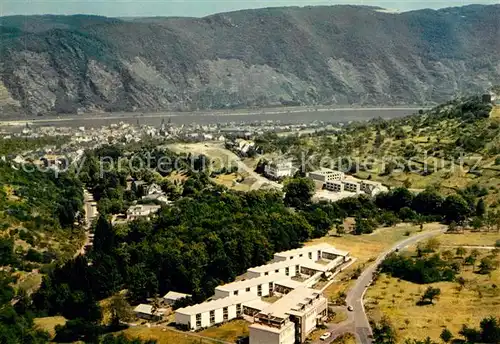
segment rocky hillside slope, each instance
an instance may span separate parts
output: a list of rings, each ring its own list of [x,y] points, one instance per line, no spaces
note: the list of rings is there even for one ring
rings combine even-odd
[[[91,16],[56,16],[0,17],[0,113],[6,114],[21,110],[31,114],[72,113],[87,111],[130,111],[183,110],[305,104],[348,104],[367,105],[418,104],[443,101],[458,93],[481,92],[500,81],[500,5],[484,6],[475,5],[441,10],[422,10],[398,14],[384,13],[375,8],[348,6],[258,9],[219,14],[202,18],[153,18],[119,19]]]

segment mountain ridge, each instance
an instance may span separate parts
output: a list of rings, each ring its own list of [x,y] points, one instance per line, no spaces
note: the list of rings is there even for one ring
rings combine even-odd
[[[422,10],[399,13],[384,13],[370,6],[280,7],[215,14],[201,18],[161,17],[126,19],[82,15],[66,16],[0,17],[0,113],[26,112],[33,115],[42,114],[117,111],[144,111],[216,109],[292,105],[390,105],[436,103],[467,92],[483,92],[500,80],[500,5],[474,5],[436,10]]]

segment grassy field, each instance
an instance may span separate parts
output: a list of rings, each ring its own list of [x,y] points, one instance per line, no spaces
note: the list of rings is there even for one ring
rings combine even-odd
[[[240,183],[236,181],[245,175],[243,174],[234,173],[230,174],[225,174],[219,175],[211,179],[219,184],[231,189],[238,191],[242,191],[246,192],[250,190],[250,187],[256,180],[250,177],[246,177]]]
[[[201,154],[205,155],[210,158],[210,165],[213,170],[217,170],[223,167],[228,168],[232,166],[236,166],[234,159],[234,155],[229,153],[224,149],[222,144],[204,143],[196,143],[186,144],[181,143],[177,144],[171,144],[167,146],[171,150],[177,153],[185,154],[189,153],[196,154]]]
[[[376,258],[382,252],[407,237],[406,234],[413,234],[420,231],[419,226],[408,224],[401,224],[394,227],[387,227],[379,228],[371,234],[358,236],[347,234],[341,237],[333,236],[323,237],[306,243],[306,246],[325,242],[334,246],[339,249],[349,251],[352,257],[358,258],[358,264],[367,262],[371,258]],[[442,225],[434,223],[424,225],[423,230],[433,230],[441,228]]]
[[[496,241],[500,240],[500,233],[487,232],[467,232],[464,234],[440,234],[437,238],[443,246],[495,246]]]
[[[199,333],[199,334],[203,336],[221,340],[228,342],[234,342],[240,337],[245,337],[249,335],[249,328],[248,330],[249,323],[244,320],[235,320],[222,325],[218,327],[213,327],[205,330]]]
[[[55,333],[55,326],[59,325],[63,325],[66,323],[66,319],[64,317],[60,316],[56,316],[52,317],[36,318],[34,320],[35,327],[36,326],[41,329],[46,331],[52,336],[50,337],[54,337]]]
[[[335,339],[335,340],[330,343],[334,344],[355,344],[356,342],[355,338],[353,334],[348,333]],[[318,329],[314,331],[307,338],[314,342],[318,341],[321,335],[327,331],[324,329]]]
[[[15,286],[13,287],[17,290],[22,289],[28,292],[29,294],[37,290],[40,286],[42,282],[42,276],[40,273],[32,272],[29,273],[21,272],[19,273],[20,277]]]
[[[187,332],[183,333],[177,332],[167,328],[152,327],[150,328],[143,326],[132,327],[123,331],[124,334],[130,337],[140,338],[145,340],[150,339],[156,340],[158,344],[192,344],[209,343],[234,342],[240,337],[248,336],[249,332],[248,327],[249,324],[243,320],[235,320],[217,327],[210,328],[195,334]]]
[[[382,274],[373,286],[369,288],[365,298],[365,305],[371,318],[378,321],[384,316],[388,317],[398,333],[398,342],[404,342],[406,338],[425,339],[428,335],[435,341],[439,341],[439,336],[443,328],[447,327],[456,337],[463,324],[478,327],[481,319],[491,315],[500,317],[500,289],[496,286],[500,285],[500,272],[497,268],[490,276],[474,273],[471,267],[464,267],[460,274],[467,282],[462,290],[457,282],[442,282],[425,285],[421,285],[401,280]],[[433,305],[418,306],[417,303],[424,291],[430,285],[441,289],[441,294]],[[482,257],[489,253],[482,251]]]
[[[153,328],[142,327],[132,327],[123,331],[126,336],[132,338],[139,338],[143,340],[155,340],[159,344],[213,344],[218,342],[216,340],[212,340],[196,337],[189,333],[181,333],[177,332],[164,328],[155,327]]]
[[[492,117],[490,118],[500,119],[500,106],[496,105],[498,106],[494,106],[490,115]]]
[[[355,338],[353,334],[348,333],[335,339],[332,343],[333,344],[355,344],[356,342]]]
[[[413,234],[420,231],[420,227],[409,224],[401,224],[397,226],[386,228],[379,228],[373,234],[360,236],[352,235],[345,235],[341,237],[330,236],[317,239],[307,243],[306,245],[312,245],[324,242],[328,243],[339,249],[349,251],[352,257],[357,259],[356,262],[337,275],[335,279],[337,282],[331,284],[324,292],[325,296],[331,298],[335,298],[341,292],[345,292],[350,287],[353,281],[349,277],[359,268],[363,268],[364,265],[368,264],[383,252],[392,247],[396,243],[405,239],[408,234]],[[435,230],[441,228],[442,224],[434,223],[424,225],[423,230]]]
[[[345,311],[339,310],[337,311],[335,311],[335,315],[331,318],[329,322],[337,324],[342,322],[348,319],[348,317]]]

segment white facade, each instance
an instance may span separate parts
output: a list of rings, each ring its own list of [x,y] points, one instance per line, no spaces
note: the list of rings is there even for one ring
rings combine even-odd
[[[321,250],[323,247],[323,245],[315,245],[313,246],[308,246],[301,248],[295,249],[274,254],[274,260],[278,261],[294,260],[293,259],[299,260],[303,258],[307,258],[313,260],[321,260]]]
[[[295,344],[295,324],[289,320],[283,327],[279,328],[270,327],[265,325],[259,324],[252,324],[249,328],[250,344]]]
[[[127,220],[132,220],[141,217],[147,217],[157,212],[161,209],[161,206],[155,205],[135,205],[130,207],[127,211]]]
[[[286,276],[295,277],[296,275],[296,266],[299,263],[294,261],[289,260],[285,260],[281,261],[248,269],[247,272],[247,276],[250,278],[256,278],[258,277],[278,274]]]
[[[175,323],[184,325],[190,330],[196,330],[209,327],[235,319],[243,315],[254,317],[255,322],[250,327],[250,344],[294,344],[297,337],[302,342],[316,328],[318,321],[326,316],[327,308],[327,301],[318,290],[310,289],[311,283],[317,281],[322,273],[330,274],[339,268],[342,264],[350,259],[348,252],[339,250],[329,244],[320,244],[282,252],[275,254],[275,262],[269,264],[248,269],[247,273],[248,279],[231,283],[217,287],[212,301],[202,303],[177,310],[175,314]],[[279,300],[272,304],[262,301],[261,297],[283,294]],[[292,280],[291,276],[306,275],[313,276],[304,281]]]
[[[239,296],[245,294],[252,294],[258,297],[262,297],[269,296],[273,291],[274,286],[274,282],[285,279],[289,279],[290,277],[280,274],[274,274],[272,275],[267,275],[231,283],[225,285],[219,286],[215,288],[215,294],[213,298],[217,299],[234,296]]]
[[[249,327],[250,333],[250,344],[280,344],[282,340],[288,343],[294,343],[297,336],[303,343],[307,336],[316,328],[319,319],[326,318],[328,305],[328,301],[319,291],[303,287],[294,290],[271,305],[263,310],[254,317],[255,323]],[[294,340],[289,342],[290,338]]]
[[[286,177],[292,176],[292,168],[293,170],[292,162],[278,162],[274,163],[266,164],[266,165],[264,169],[264,173],[268,176],[276,179]]]
[[[243,303],[259,298],[251,293],[249,293],[234,297],[229,297],[206,302],[192,306],[178,309],[175,314],[175,323],[186,325],[191,330],[196,330],[209,327],[218,324],[229,321],[236,318],[242,314],[243,310]]]
[[[345,180],[342,182],[344,185],[344,191],[346,191],[356,193],[360,193],[361,189],[361,186],[359,182],[352,180]]]
[[[335,192],[343,192],[344,190],[344,186],[343,182],[339,181],[327,181],[325,184],[325,189]]]
[[[171,291],[164,295],[163,298],[164,302],[170,305],[172,305],[176,302],[183,299],[192,297],[192,295],[188,294],[180,293],[172,291]]]
[[[324,182],[331,181],[340,181],[344,179],[346,175],[342,172],[329,169],[321,169],[313,172],[309,172],[307,176],[311,179],[316,181],[326,183]]]
[[[349,252],[336,249],[336,248],[328,244],[318,244],[290,250],[281,252],[274,254],[274,259],[277,261],[291,261],[294,259],[302,259],[307,258],[314,261],[320,260],[324,258],[332,261],[335,257],[331,256],[341,256],[345,257],[349,256]],[[329,259],[324,253],[330,254]]]

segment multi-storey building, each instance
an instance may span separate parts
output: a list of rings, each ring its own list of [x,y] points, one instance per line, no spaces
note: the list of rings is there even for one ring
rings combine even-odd
[[[325,183],[328,181],[340,181],[344,179],[346,175],[342,172],[329,169],[325,168],[323,168],[317,171],[309,172],[307,176],[311,179],[315,181]]]
[[[325,189],[335,192],[340,192],[344,191],[344,185],[342,181],[327,181],[325,184]]]
[[[311,332],[315,329],[318,324],[326,319],[328,304],[327,300],[319,291],[304,287],[293,290],[282,298],[261,311],[261,312],[254,316],[255,322],[249,327],[250,337],[250,344],[269,344],[273,343],[288,344],[303,343]]]
[[[319,244],[317,245],[313,245],[281,252],[274,254],[274,260],[279,261],[289,261],[294,259],[298,259],[307,258],[314,261],[321,260],[325,253],[328,257],[339,256],[344,257],[344,260],[347,261],[349,257],[349,252],[345,251],[339,250],[330,245],[326,244]]]
[[[288,161],[283,161],[285,162],[273,162],[266,165],[265,164],[264,170],[264,174],[269,177],[276,179],[292,176],[293,170],[292,162]]]
[[[252,293],[246,293],[242,295],[223,298],[179,309],[175,313],[175,323],[184,325],[190,330],[196,330],[212,326],[235,319],[243,314],[243,306],[245,302],[253,301],[258,298]]]
[[[273,291],[274,287],[274,283],[281,280],[287,280],[291,278],[286,275],[275,274],[271,275],[265,275],[260,277],[247,279],[245,280],[234,282],[216,287],[215,292],[214,299],[218,299],[233,296],[238,296],[246,293],[250,293],[258,297],[263,297],[271,295]]]
[[[361,189],[361,186],[359,182],[358,181],[350,180],[344,180],[343,182],[342,180],[344,191],[346,191],[356,193],[360,193]]]
[[[248,269],[246,275],[247,279],[223,285],[216,288],[213,300],[176,310],[175,321],[190,330],[197,330],[226,322],[244,315],[254,317],[255,323],[250,326],[250,344],[287,344],[302,343],[319,322],[326,316],[327,308],[327,302],[320,291],[309,288],[323,276],[329,276],[340,269],[350,259],[349,252],[339,250],[329,244],[319,244],[277,253],[273,256],[275,261],[269,264]],[[280,297],[277,302],[271,304],[262,299],[267,296],[276,296]]]

